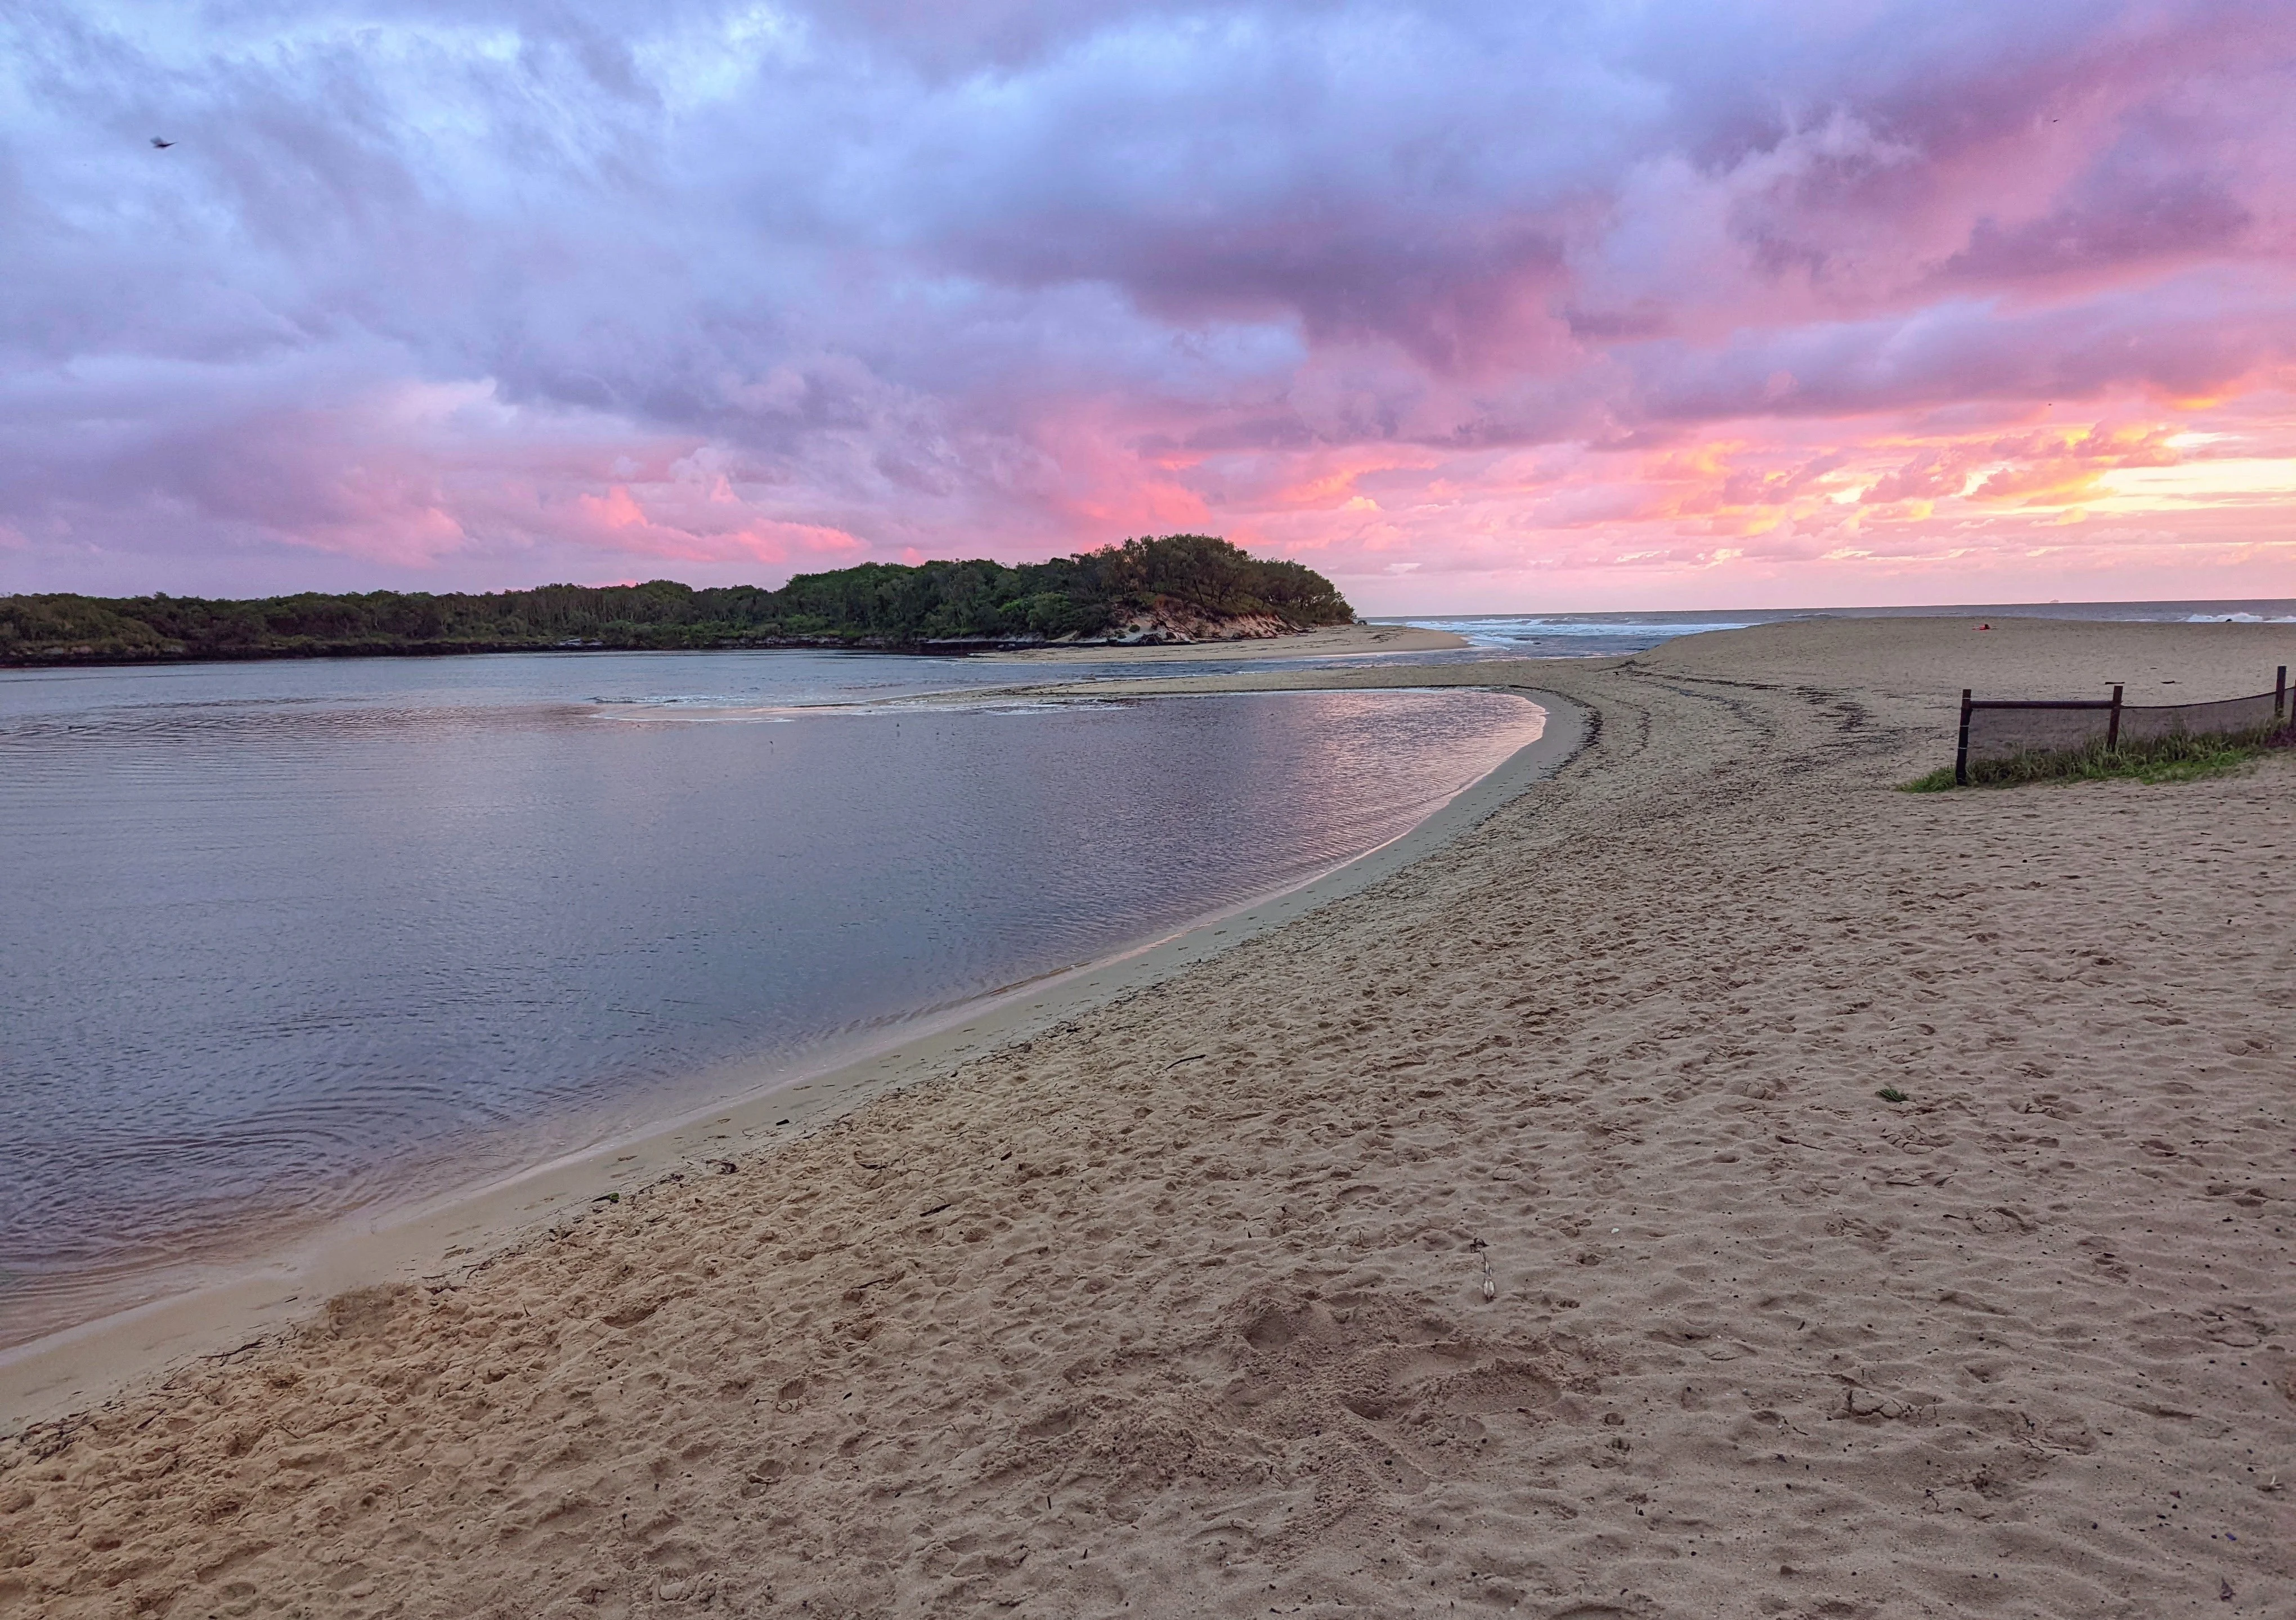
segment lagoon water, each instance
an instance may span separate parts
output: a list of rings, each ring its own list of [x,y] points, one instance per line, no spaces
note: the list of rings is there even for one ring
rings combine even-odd
[[[1089,697],[1091,670],[778,651],[355,660],[0,674],[0,1096],[12,1148],[0,1190],[0,1346],[89,1318],[332,1216],[397,1204],[598,1141],[816,1062],[932,1011],[1112,952],[1328,868],[1398,834],[1538,733],[1540,711],[1517,699],[1480,691],[1299,693],[1111,701]],[[918,694],[1013,682],[1076,679],[1075,700],[914,702]]]

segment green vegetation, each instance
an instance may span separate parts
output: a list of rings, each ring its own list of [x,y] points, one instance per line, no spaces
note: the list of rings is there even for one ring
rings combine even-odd
[[[1880,1089],[1876,1094],[1882,1100],[1892,1104],[1903,1103],[1910,1100],[1908,1094],[1893,1086],[1886,1086]]]
[[[1256,559],[1218,537],[1180,535],[1136,540],[1078,555],[1012,568],[988,560],[874,565],[796,577],[778,591],[742,585],[698,590],[668,580],[609,588],[559,585],[489,594],[380,592],[223,601],[156,596],[109,600],[64,594],[0,596],[0,664],[18,665],[537,650],[569,646],[658,649],[817,646],[900,650],[1101,637],[1143,618],[1179,624],[1263,615],[1296,628],[1351,622],[1353,610],[1327,579],[1299,563]]]
[[[2169,736],[2106,749],[2102,744],[2075,751],[2029,753],[1970,765],[1971,787],[1999,787],[2037,782],[2131,779],[2151,783],[2186,781],[2224,772],[2292,741],[2290,732],[2267,730],[2220,735]],[[1948,765],[1903,785],[1903,790],[1913,792],[1949,791],[1956,787],[1953,769]]]

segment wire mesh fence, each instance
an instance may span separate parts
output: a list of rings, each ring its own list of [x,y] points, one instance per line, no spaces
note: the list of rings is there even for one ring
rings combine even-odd
[[[2126,705],[2121,685],[2113,685],[2110,700],[1977,700],[1964,690],[1954,779],[1958,785],[2030,774],[2045,763],[2160,746],[2173,739],[2218,739],[2228,742],[2267,740],[2295,724],[2284,666],[2272,690],[2251,696],[2189,704],[2154,706]]]

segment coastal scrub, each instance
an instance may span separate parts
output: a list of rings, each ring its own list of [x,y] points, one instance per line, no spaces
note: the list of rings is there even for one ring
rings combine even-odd
[[[970,646],[1266,634],[1352,622],[1355,611],[1328,579],[1296,561],[1256,558],[1218,536],[1173,534],[1015,567],[985,560],[876,564],[794,577],[778,590],[746,585],[697,589],[669,580],[597,588],[565,584],[494,593],[312,593],[248,601],[154,596],[110,600],[61,593],[0,596],[0,666],[609,648],[656,650],[803,646],[899,650],[961,650]]]
[[[2027,753],[1968,765],[1970,788],[2004,787],[2046,781],[2064,782],[2128,779],[2152,783],[2188,781],[2223,773],[2290,744],[2286,732],[2275,735],[2175,735],[2126,744],[2111,750],[2100,745],[2078,750]],[[1901,786],[1901,790],[1911,792],[1946,792],[1956,787],[1953,767],[1944,765]]]

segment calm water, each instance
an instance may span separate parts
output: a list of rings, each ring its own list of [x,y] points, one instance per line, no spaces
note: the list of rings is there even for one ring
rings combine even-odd
[[[184,1262],[222,1260],[320,1218],[409,1198],[597,1141],[896,1027],[902,1019],[1108,953],[1332,865],[1397,834],[1538,733],[1539,712],[1516,699],[1479,692],[1329,693],[944,707],[882,702],[927,690],[1045,679],[1044,669],[767,652],[348,661],[0,675],[0,1091],[12,1150],[0,1188],[0,1342],[16,1341],[181,1280]]]

